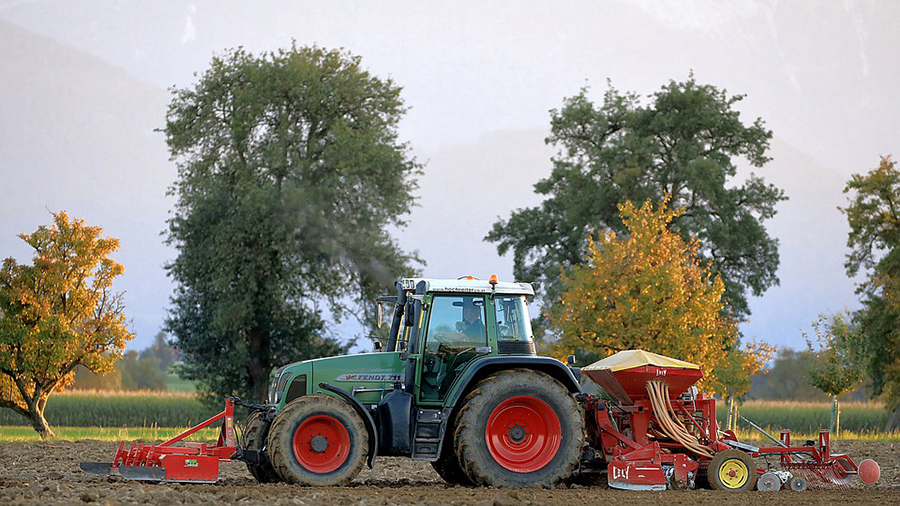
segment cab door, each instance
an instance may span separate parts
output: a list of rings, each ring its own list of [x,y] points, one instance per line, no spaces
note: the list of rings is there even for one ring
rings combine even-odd
[[[487,328],[487,308],[484,295],[435,294],[430,301],[427,321],[424,327],[424,344],[419,375],[419,402],[425,404],[440,404],[446,396],[455,379],[472,359],[485,351],[488,345]]]

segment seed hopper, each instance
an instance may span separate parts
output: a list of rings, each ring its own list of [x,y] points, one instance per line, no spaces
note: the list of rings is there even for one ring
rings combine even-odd
[[[609,486],[620,489],[655,490],[693,488],[699,482],[720,490],[778,490],[784,487],[799,491],[809,488],[847,487],[856,475],[864,483],[874,483],[880,475],[879,465],[869,458],[857,465],[848,455],[831,453],[829,431],[820,430],[816,441],[807,441],[799,446],[792,446],[790,430],[783,430],[777,440],[760,429],[776,446],[759,447],[740,442],[731,430],[722,431],[716,422],[716,400],[698,391],[693,385],[703,376],[697,365],[638,350],[621,352],[583,368],[582,372],[605,391],[606,396],[584,396],[589,443],[599,459],[606,464]]]

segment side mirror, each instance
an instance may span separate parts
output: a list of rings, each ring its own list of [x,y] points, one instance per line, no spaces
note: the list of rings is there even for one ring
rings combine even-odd
[[[383,348],[383,345],[381,341],[377,340],[376,339],[373,343],[373,347],[375,352],[381,352]]]
[[[411,299],[406,305],[405,312],[405,322],[406,326],[411,327],[414,325],[414,303]]]
[[[576,358],[575,355],[569,355],[566,360],[567,365],[571,366],[575,366],[576,362]]]

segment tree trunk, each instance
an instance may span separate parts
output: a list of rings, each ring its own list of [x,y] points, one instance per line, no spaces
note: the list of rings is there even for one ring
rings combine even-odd
[[[41,436],[42,440],[46,440],[55,437],[55,435],[44,417],[44,411],[45,403],[39,403],[29,409],[29,418],[35,431]]]
[[[893,411],[885,427],[885,432],[891,432],[900,430],[900,403],[894,406]]]
[[[829,428],[829,432],[836,435],[835,428],[835,424],[837,415],[838,403],[837,396],[833,394],[832,399],[832,406],[831,419]]]
[[[837,409],[835,423],[835,436],[838,437],[840,436],[841,428],[841,420],[840,422],[841,414],[841,409],[839,401],[838,400]]]
[[[734,397],[728,397],[726,403],[727,409],[726,430],[734,430],[736,423],[734,415]]]
[[[270,354],[268,333],[259,328],[252,328],[249,332],[249,344],[248,348],[251,355],[247,363],[247,368],[249,379],[249,387],[253,402],[258,402],[266,399],[266,391],[268,386]]]

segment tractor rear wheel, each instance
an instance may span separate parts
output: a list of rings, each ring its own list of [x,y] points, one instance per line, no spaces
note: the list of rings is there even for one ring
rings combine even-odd
[[[473,483],[486,486],[529,487],[538,486],[549,487],[571,477],[579,461],[584,441],[584,417],[583,412],[565,387],[545,373],[524,369],[514,369],[497,373],[479,382],[463,402],[454,433],[454,444],[461,468]]]
[[[707,471],[707,478],[712,489],[734,491],[753,490],[756,484],[758,476],[756,464],[748,454],[740,450],[734,449],[728,449],[714,455],[709,464]]]
[[[293,484],[320,486],[346,485],[357,476],[364,464],[368,453],[368,433],[360,416],[344,401],[325,394],[314,394],[301,397],[289,403],[275,416],[268,439],[269,454],[274,468],[283,481]]]
[[[241,448],[245,450],[262,451],[266,449],[267,438],[271,424],[265,421],[262,416],[264,414],[258,411],[254,411],[248,418],[242,435],[241,444]],[[270,462],[266,462],[261,464],[252,464],[248,462],[247,467],[252,476],[260,483],[276,483],[282,481]]]

